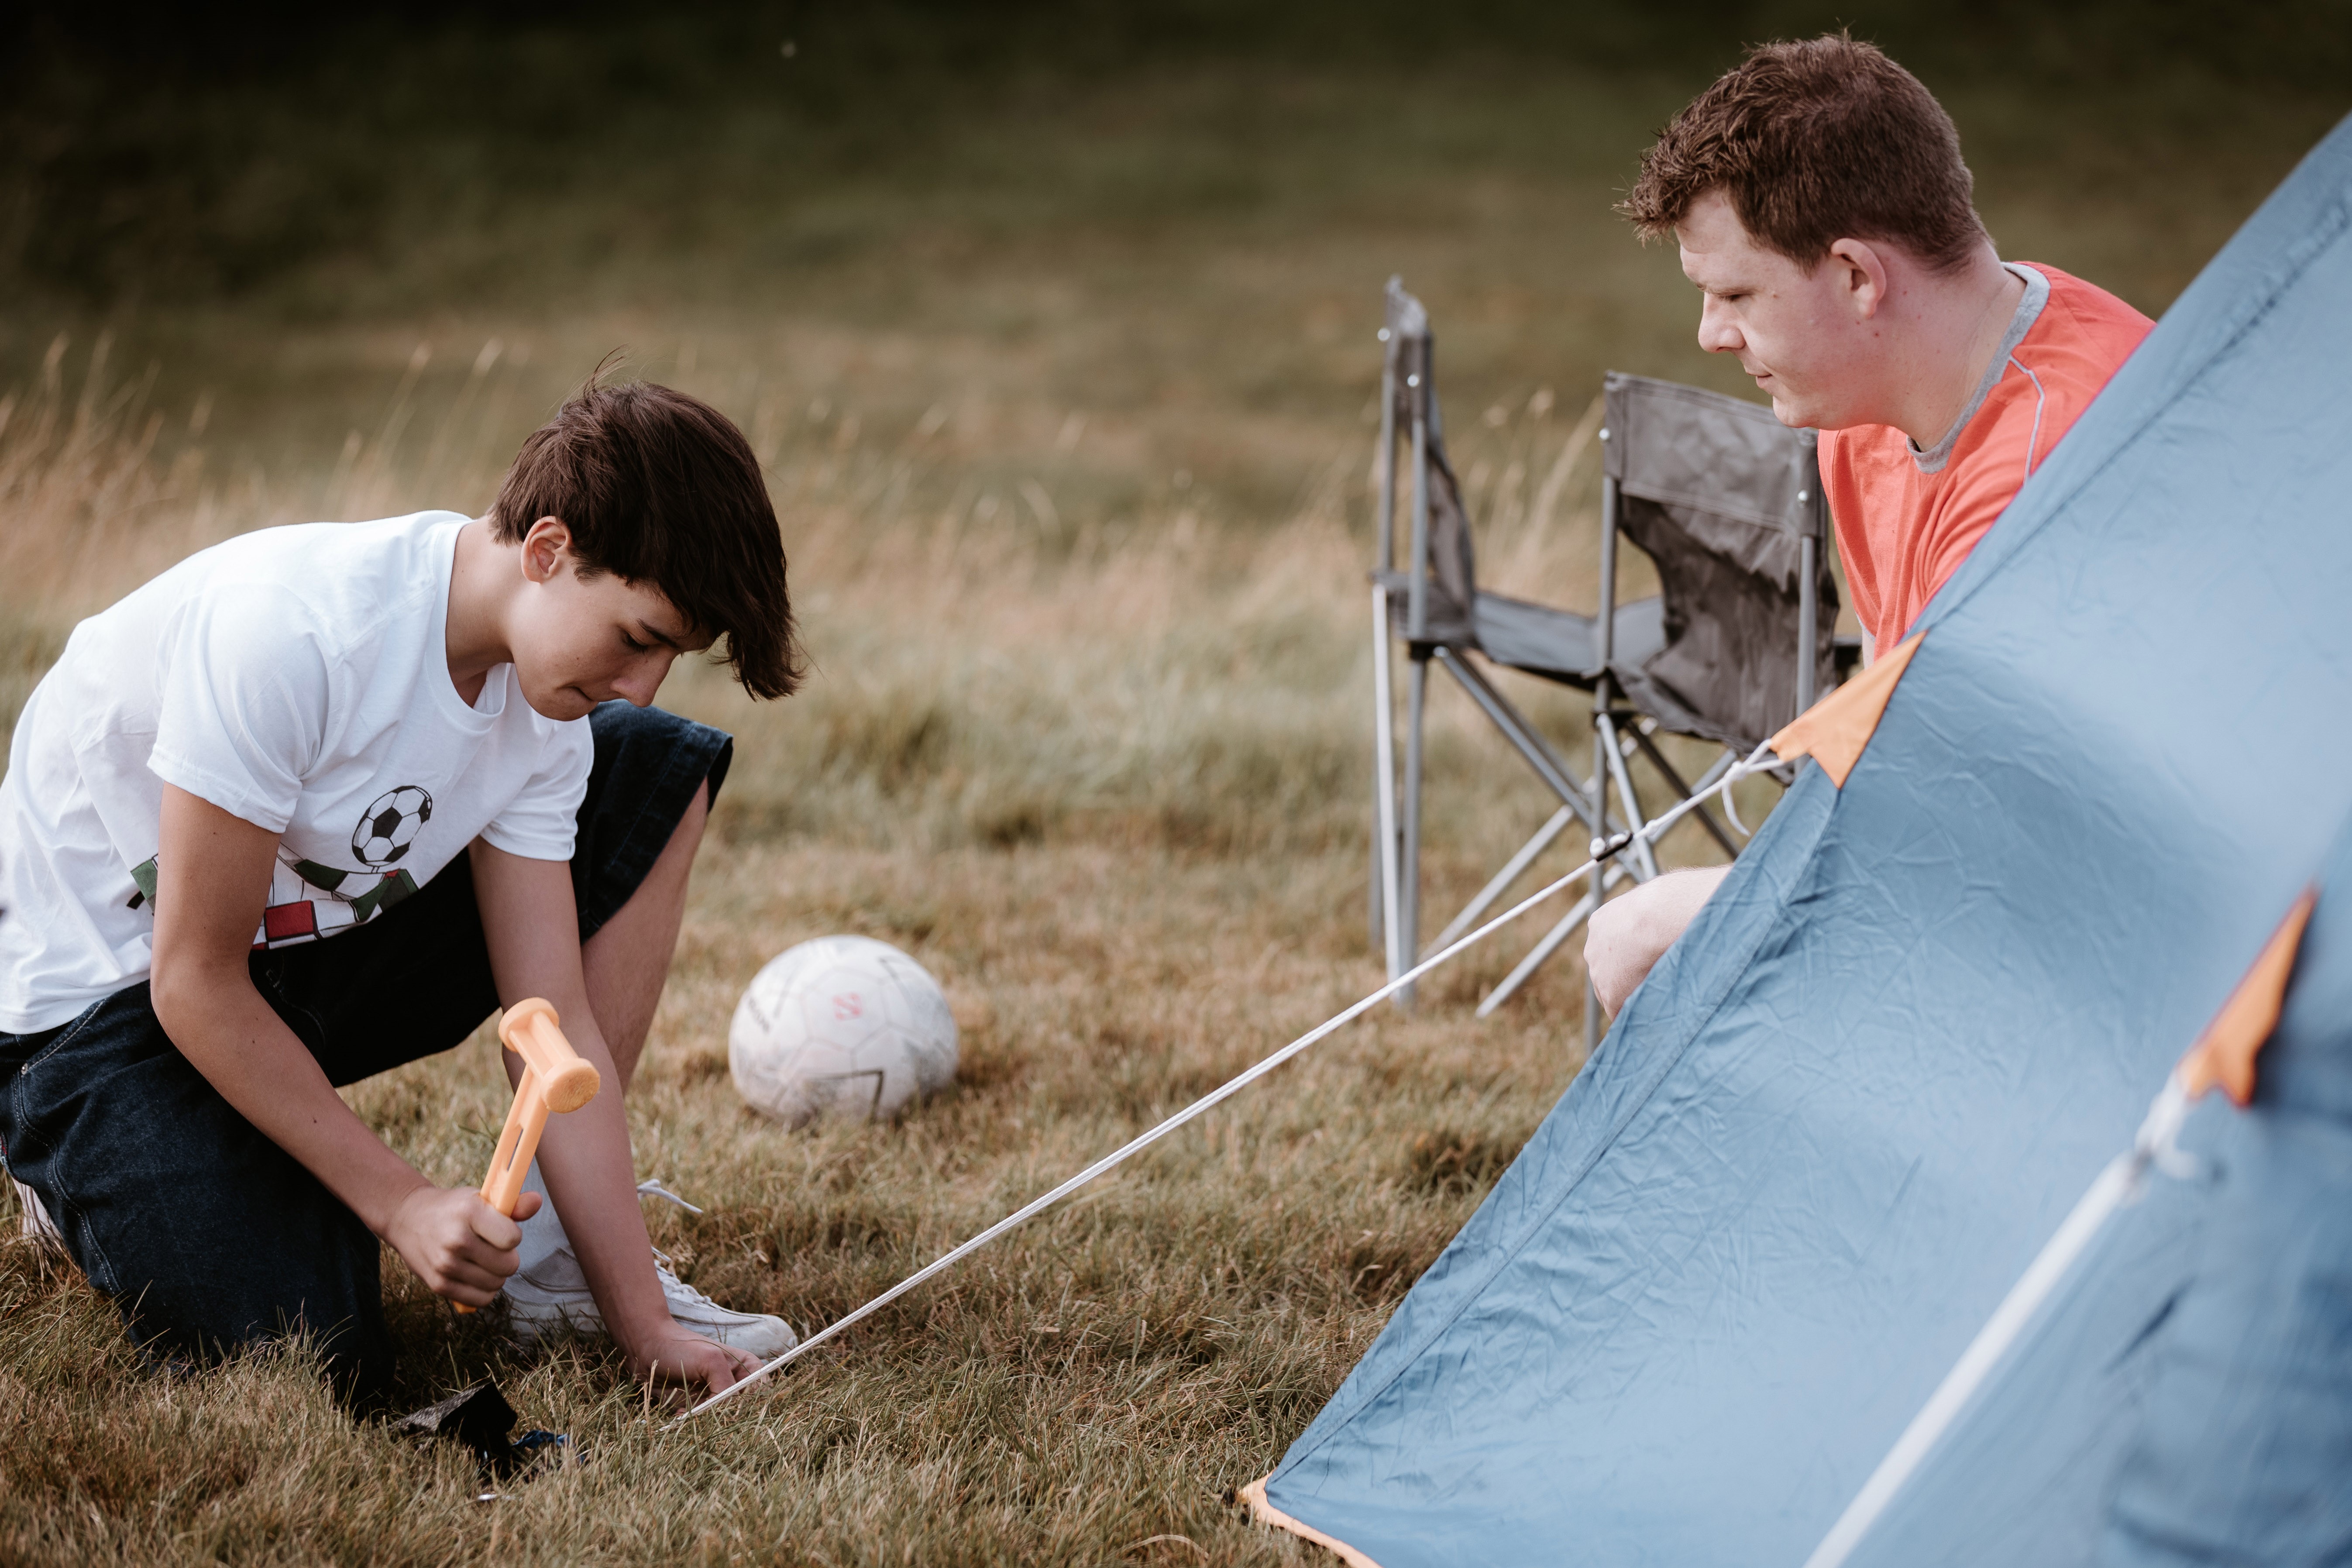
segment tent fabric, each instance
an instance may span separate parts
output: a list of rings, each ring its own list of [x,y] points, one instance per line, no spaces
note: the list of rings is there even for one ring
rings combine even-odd
[[[2100,1562],[2120,1568],[2194,1563],[2251,1563],[2279,1568],[2352,1561],[2352,832],[2333,854],[2280,1028],[2262,1055],[2252,1110],[2239,1114],[2215,1099],[2191,1147],[2203,1157],[2206,1180],[2156,1194],[2149,1208],[2175,1211],[2196,1230],[2198,1250],[2185,1283],[2158,1299],[2126,1297],[2119,1281],[2086,1277],[2083,1316],[2116,1297],[2152,1322],[2141,1357],[2148,1367],[2138,1409],[2127,1420],[2112,1505],[2104,1510]],[[1915,1501],[1913,1518],[1945,1510],[1968,1480],[1953,1467]]]
[[[2352,798],[2352,120],[2315,150],[2187,291],[1927,608],[1923,638],[1843,788],[1810,766],[1496,1187],[1263,1487],[1269,1506],[1381,1563],[1801,1563],[2095,1176],[2315,876],[2347,880],[2327,855]],[[2210,1099],[2187,1139],[2213,1163],[2201,1183],[2167,1179],[2103,1231],[2053,1303],[1859,1548],[1856,1563],[2306,1563],[2352,1560],[2346,1501],[2352,1089],[2343,1072],[2352,897],[2324,892],[2250,1113]]]
[[[2139,1203],[2117,1215],[2014,1355],[1848,1562],[1849,1567],[2057,1561],[2118,1568],[2241,1563],[2279,1568],[2352,1562],[2352,824],[2329,853],[2277,1029],[2261,1052],[2252,1109],[2242,1113],[2216,1093],[2193,1115],[2179,1142],[2194,1163],[2178,1178],[2157,1177]]]

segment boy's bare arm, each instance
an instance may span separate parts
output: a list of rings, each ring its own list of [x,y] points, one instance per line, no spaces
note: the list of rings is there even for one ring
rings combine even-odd
[[[555,1007],[566,1037],[582,1058],[594,1066],[609,1089],[575,1111],[551,1118],[539,1148],[538,1163],[604,1317],[638,1376],[699,1384],[716,1393],[758,1365],[757,1359],[690,1332],[673,1321],[656,1273],[635,1177],[621,1079],[587,998],[570,867],[565,863],[515,857],[477,839],[470,850],[477,900],[500,1001],[505,1006],[530,996],[543,997]],[[519,1061],[508,1055],[509,1076],[519,1073]]]
[[[151,984],[154,1013],[173,1042],[233,1108],[319,1178],[438,1294],[477,1307],[488,1304],[515,1267],[520,1228],[467,1188],[438,1188],[391,1150],[342,1102],[318,1063],[254,988],[247,963],[271,876],[278,836],[168,784],[163,790],[157,862],[156,928]],[[536,1195],[528,1195],[521,1218],[535,1211]]]

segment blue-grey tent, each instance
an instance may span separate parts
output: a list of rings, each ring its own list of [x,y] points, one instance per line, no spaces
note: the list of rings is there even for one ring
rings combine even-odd
[[[1529,1145],[1255,1497],[1264,1513],[1384,1568],[1447,1563],[1802,1564],[2143,1114],[2305,888],[2322,888],[2252,1108],[2200,1101],[2180,1138],[2197,1167],[2158,1175],[2105,1229],[1849,1560],[1857,1564],[2352,1563],[2352,853],[2337,838],[2352,805],[2352,121],[2314,151],[2186,292],[1927,610],[1921,642],[1843,789],[1810,763],[1700,920],[1653,973]]]

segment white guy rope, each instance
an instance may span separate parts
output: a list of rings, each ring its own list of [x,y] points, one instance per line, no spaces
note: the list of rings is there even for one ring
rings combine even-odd
[[[1805,1568],[1840,1568],[2003,1358],[2115,1211],[2137,1194],[2151,1165],[2178,1174],[2187,1158],[2174,1142],[2189,1106],[2185,1085],[2176,1071],[2153,1103],[2130,1148],[2105,1166],[2053,1236],[2024,1272],[1806,1562]]]
[[[684,1422],[740,1394],[1063,1199],[1236,1093],[1534,907],[1557,895],[1632,845],[1654,841],[1685,815],[1716,795],[1728,802],[1731,786],[1743,778],[1778,764],[1762,763],[1769,749],[1769,742],[1726,772],[1720,783],[1691,795],[1637,831],[1593,840],[1592,858],[1471,933],[1433,955],[1133,1140],[740,1380],[674,1418],[673,1425]]]

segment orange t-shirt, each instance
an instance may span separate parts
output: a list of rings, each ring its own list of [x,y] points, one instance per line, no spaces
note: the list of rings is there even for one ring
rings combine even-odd
[[[1881,650],[1895,645],[2099,391],[2152,329],[2153,321],[2120,300],[2053,267],[2023,263],[2048,280],[2041,311],[2007,355],[1973,413],[1966,416],[1937,471],[1924,471],[1907,436],[1890,426],[1864,426],[1820,432],[1818,458],[1857,616]]]

